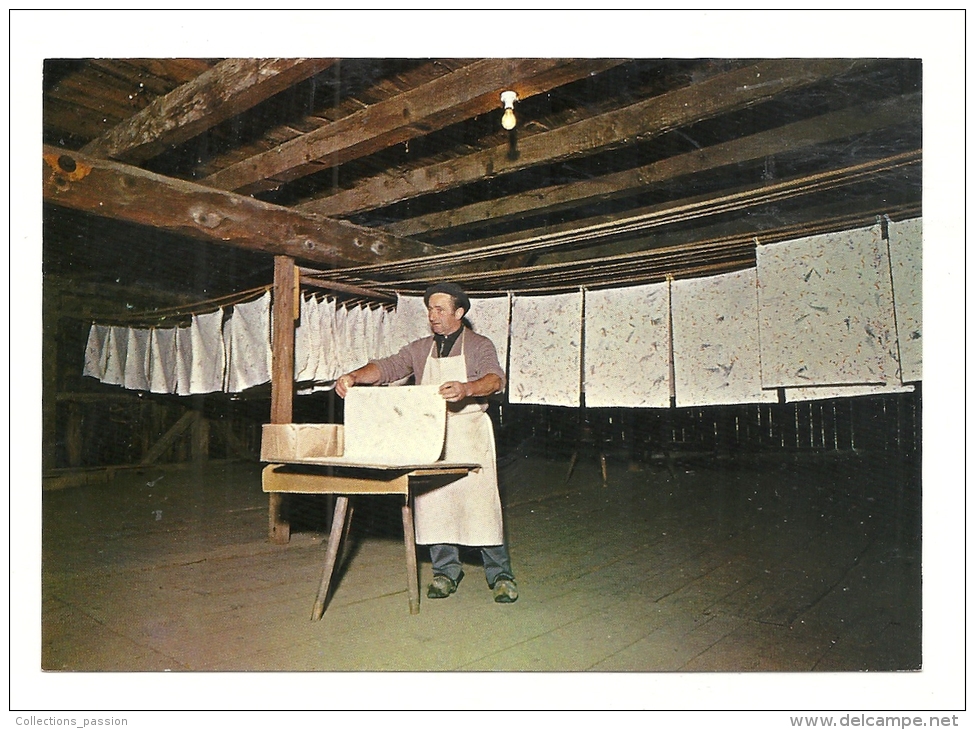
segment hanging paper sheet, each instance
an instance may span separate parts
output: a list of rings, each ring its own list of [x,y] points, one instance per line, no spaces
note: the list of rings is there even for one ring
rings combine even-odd
[[[799,387],[823,385],[900,383],[890,270],[886,245],[876,227],[816,236],[758,247],[759,315],[763,387]]]
[[[336,379],[341,373],[339,369],[340,365],[341,343],[336,333],[336,322],[337,310],[334,300],[327,298],[318,303],[318,317],[321,341],[321,347],[315,380],[325,382]]]
[[[127,359],[128,331],[126,327],[109,326],[105,346],[105,353],[104,360],[105,364],[104,375],[102,381],[109,384],[124,385],[125,364]]]
[[[84,365],[82,374],[102,381],[105,375],[108,352],[106,346],[109,334],[109,327],[92,323],[86,345]]]
[[[506,369],[509,339],[510,315],[511,300],[509,295],[497,297],[471,299],[471,311],[467,318],[471,324],[473,331],[489,338],[495,346],[502,369]]]
[[[190,327],[178,329],[176,334],[177,348],[177,393],[181,395],[200,394],[221,391],[223,386],[224,362],[224,350],[222,330],[223,309],[212,313],[201,315],[193,315]]]
[[[151,330],[142,328],[128,328],[127,334],[128,340],[124,370],[124,380],[123,384],[126,389],[147,391],[149,387],[149,363]]]
[[[271,293],[267,291],[263,296],[254,301],[234,305],[231,315],[224,327],[225,358],[226,366],[226,392],[238,392],[271,381],[271,329],[270,325]]]
[[[585,296],[585,394],[587,407],[669,407],[671,398],[669,311],[669,295],[667,283],[587,292]]]
[[[359,368],[366,364],[369,359],[369,337],[367,331],[368,308],[353,306],[347,309],[346,325],[347,361],[349,365],[348,370]]]
[[[427,310],[422,296],[409,296],[399,295],[393,317],[393,321],[391,329],[392,351],[396,352],[404,346],[417,339],[431,335],[432,333],[429,327]]]
[[[305,296],[301,299],[298,325],[295,330],[295,353],[294,364],[295,380],[299,382],[313,380],[315,375],[321,350],[321,332],[318,320],[318,304],[315,296]]]
[[[922,250],[922,218],[888,224],[888,233],[897,331],[903,381],[919,381],[922,377]]]
[[[745,403],[778,402],[777,390],[762,390],[758,321],[757,277],[755,268],[705,278],[674,281],[671,286],[676,402],[677,407]]]
[[[580,374],[581,362],[582,292],[545,296],[514,296],[512,302],[509,383],[509,401],[513,403],[570,406],[579,406],[581,394]]]
[[[150,338],[149,381],[149,392],[170,394],[175,392],[176,386],[176,328],[152,328]]]

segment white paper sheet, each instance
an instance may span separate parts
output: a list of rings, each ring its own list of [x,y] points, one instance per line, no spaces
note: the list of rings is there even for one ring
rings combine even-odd
[[[759,285],[759,328],[761,341],[762,383],[764,388],[852,384],[900,384],[890,271],[886,243],[881,239],[879,225],[869,228],[810,237],[757,247],[757,266]]]
[[[99,380],[103,380],[105,373],[107,354],[106,346],[109,334],[109,327],[92,323],[86,345],[84,364],[82,374]]]
[[[340,344],[336,336],[335,327],[336,309],[334,300],[326,298],[317,303],[317,313],[320,343],[317,365],[314,376],[314,380],[322,382],[335,379],[339,374],[339,352]]]
[[[178,392],[181,387],[185,390],[184,394],[200,394],[221,391],[223,387],[224,364],[224,351],[222,329],[223,309],[209,314],[193,315],[189,333],[190,346],[188,374],[183,368],[182,373],[189,376],[189,382],[184,385],[177,381]],[[180,361],[184,357],[180,352]],[[181,344],[178,338],[177,347]],[[178,379],[181,373],[178,369]]]
[[[128,342],[126,349],[126,357],[124,369],[124,379],[123,384],[126,389],[147,391],[149,387],[149,364],[151,331],[146,328],[133,328],[129,327],[127,332]]]
[[[922,219],[918,218],[899,222],[891,222],[888,226],[888,233],[897,331],[903,381],[919,381],[922,377],[923,342],[922,335],[922,259],[923,255],[922,234]]]
[[[126,327],[109,326],[105,346],[105,354],[104,358],[105,366],[102,382],[109,384],[124,385],[124,377],[126,358],[126,351],[128,343],[128,331]]]
[[[673,325],[676,403],[677,407],[745,403],[778,402],[778,390],[762,390],[758,319],[757,277],[755,268],[711,277],[674,281],[671,286],[671,298]]]
[[[271,328],[270,324],[271,294],[268,292],[257,300],[234,305],[231,315],[224,327],[226,385],[224,389],[228,392],[238,392],[271,381]]]
[[[149,391],[155,393],[174,393],[176,388],[176,328],[152,328],[150,338],[149,381]]]
[[[294,360],[295,380],[301,382],[314,379],[321,351],[321,330],[320,326],[317,299],[313,296],[303,296],[300,305],[299,320],[295,330],[295,356]]]
[[[587,407],[669,407],[671,390],[670,364],[669,301],[668,284],[664,282],[659,284],[585,292],[585,399]]]
[[[435,386],[404,386],[400,387],[359,387],[350,389],[344,404],[344,449],[342,460],[362,464],[430,464],[440,459],[444,444],[446,417],[446,403]]]
[[[348,369],[355,369],[366,364],[369,359],[369,346],[370,336],[367,330],[368,326],[368,308],[354,306],[347,309],[346,327],[347,331],[345,339],[348,347],[347,355],[350,366]]]
[[[579,406],[581,397],[581,346],[583,293],[574,293],[546,296],[514,296],[512,303],[509,381],[509,402],[516,403],[567,406]]]

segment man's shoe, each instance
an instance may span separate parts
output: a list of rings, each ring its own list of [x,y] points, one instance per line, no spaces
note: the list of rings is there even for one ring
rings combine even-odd
[[[493,593],[495,602],[502,603],[512,603],[516,601],[518,597],[518,592],[514,580],[507,578],[499,578],[493,587]]]
[[[439,574],[435,575],[431,583],[428,588],[427,597],[433,599],[438,599],[445,598],[454,593],[463,577],[463,572],[461,572],[456,582],[445,575]]]

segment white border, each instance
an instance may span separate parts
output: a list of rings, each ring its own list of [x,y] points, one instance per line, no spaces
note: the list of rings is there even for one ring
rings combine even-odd
[[[826,10],[818,11],[644,11],[519,11],[504,3],[484,10],[326,11],[10,11],[10,213],[10,342],[16,355],[10,375],[12,441],[10,542],[18,555],[11,578],[11,708],[23,715],[52,705],[109,709],[122,698],[144,701],[144,707],[181,706],[186,709],[248,709],[276,701],[294,708],[362,707],[427,708],[438,719],[438,705],[428,677],[365,675],[127,675],[43,674],[39,671],[40,461],[22,457],[40,451],[40,116],[41,66],[44,57],[247,56],[425,57],[430,56],[826,57],[920,57],[924,64],[925,373],[924,412],[924,671],[904,674],[778,675],[522,675],[500,679],[500,701],[476,690],[485,680],[466,675],[437,677],[440,698],[456,688],[469,707],[563,709],[773,709],[795,713],[853,709],[960,710],[964,703],[964,448],[958,402],[964,382],[961,317],[964,307],[964,177],[965,11]],[[789,727],[787,715],[748,713],[756,726]],[[246,715],[199,720],[258,727],[270,718]],[[138,719],[139,728],[174,721],[152,715]],[[622,714],[615,721],[645,725],[646,719]],[[308,721],[289,715],[287,723]]]

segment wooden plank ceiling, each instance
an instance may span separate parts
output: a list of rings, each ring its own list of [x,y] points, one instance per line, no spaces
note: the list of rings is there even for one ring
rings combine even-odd
[[[45,63],[43,105],[46,274],[82,286],[104,283],[215,295],[270,281],[271,254],[290,254],[302,265],[303,283],[351,295],[363,290],[382,296],[422,290],[430,280],[456,279],[473,291],[550,292],[631,284],[725,272],[753,265],[755,244],[873,223],[881,215],[896,220],[921,213],[921,63],[904,59],[373,59],[51,59]],[[515,130],[502,129],[500,92],[517,91]]]

